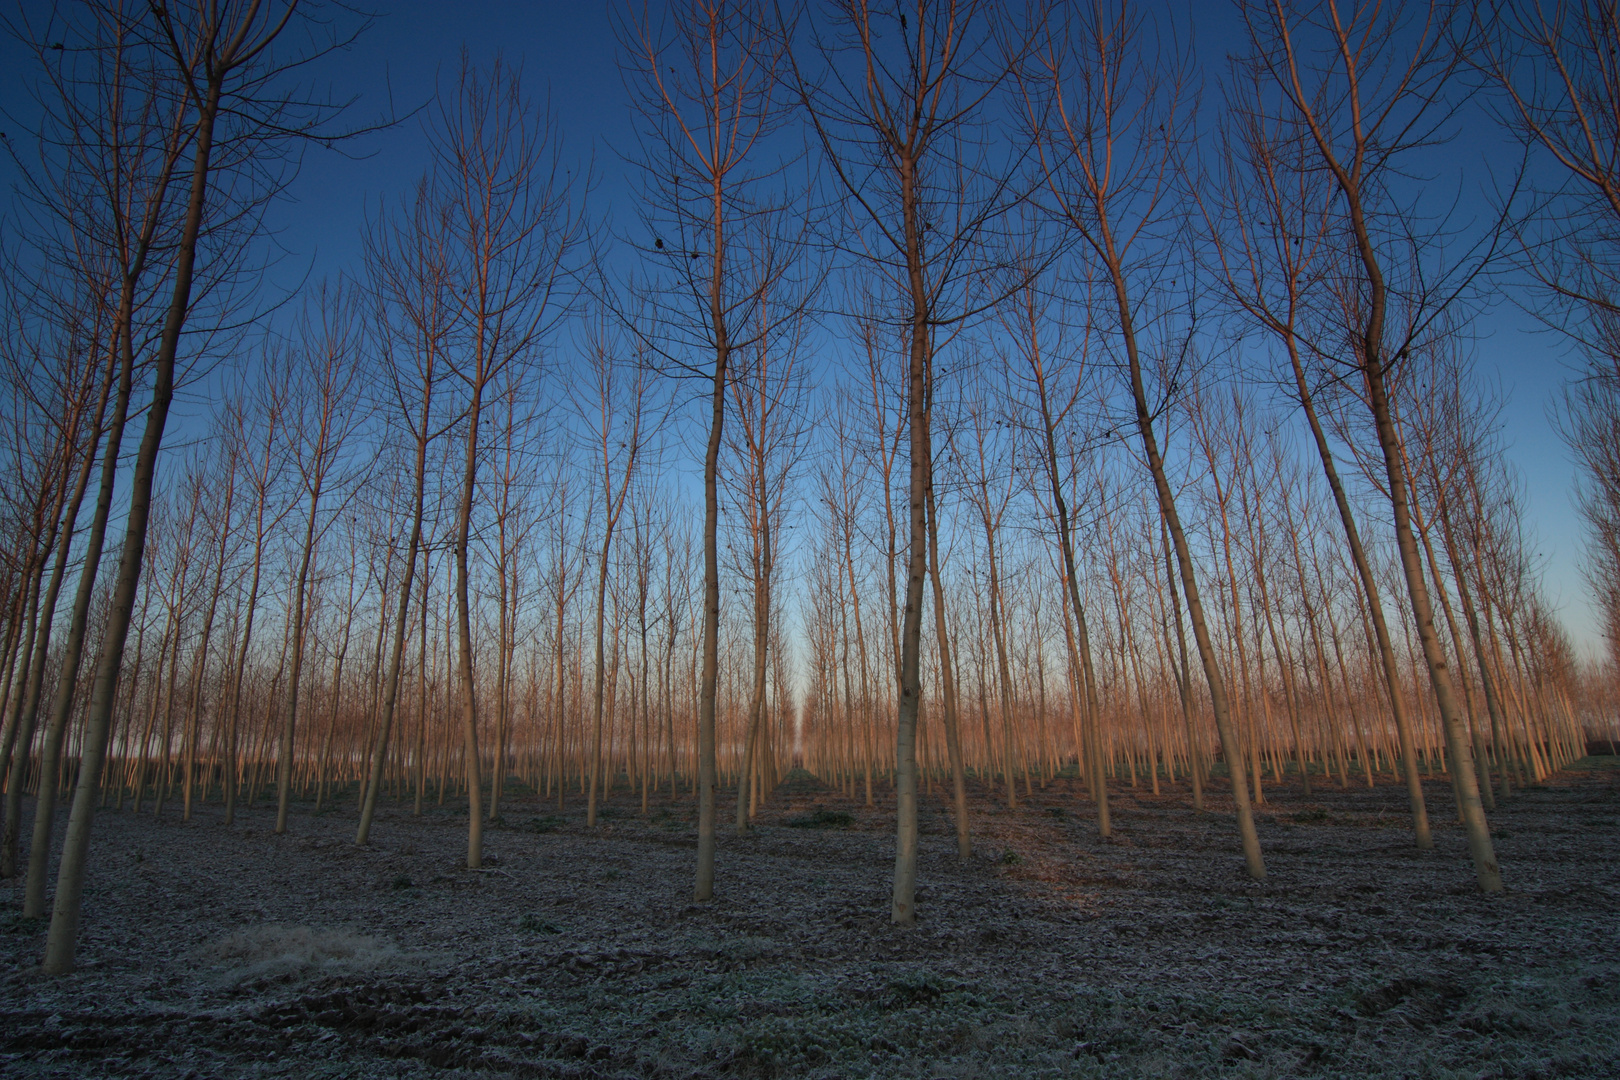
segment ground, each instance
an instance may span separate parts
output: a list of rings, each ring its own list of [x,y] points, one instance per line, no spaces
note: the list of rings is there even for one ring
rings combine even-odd
[[[889,925],[892,808],[866,809],[798,772],[767,801],[750,836],[721,835],[714,902],[690,902],[695,850],[690,802],[655,798],[649,815],[621,788],[591,831],[579,804],[510,796],[486,838],[486,870],[465,870],[465,812],[385,806],[366,850],[353,847],[353,796],[322,815],[296,808],[287,835],[273,836],[274,809],[251,807],[228,830],[212,805],[191,821],[107,811],[97,819],[77,973],[54,979],[37,974],[45,926],[19,919],[20,885],[0,914],[0,1074],[9,1077],[437,1077],[1329,1077],[1613,1077],[1620,1064],[1620,758],[1589,758],[1541,786],[1518,792],[1491,816],[1507,892],[1479,895],[1445,783],[1427,784],[1436,850],[1418,852],[1406,826],[1404,787],[1272,789],[1258,819],[1269,879],[1256,884],[1244,872],[1229,801],[1196,815],[1184,791],[1114,790],[1114,838],[1102,841],[1075,780],[1058,778],[1009,809],[986,788],[972,794],[973,859],[957,862],[953,826],[937,789],[925,800],[917,925]]]

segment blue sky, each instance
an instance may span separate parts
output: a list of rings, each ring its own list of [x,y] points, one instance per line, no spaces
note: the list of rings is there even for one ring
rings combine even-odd
[[[495,3],[490,0],[397,0],[385,7],[351,50],[323,66],[337,97],[359,96],[351,117],[359,124],[393,108],[401,113],[430,99],[437,79],[453,80],[463,47],[481,64],[498,54],[521,66],[531,94],[548,96],[564,135],[565,152],[593,168],[597,181],[592,201],[595,214],[612,216],[620,228],[635,226],[617,152],[632,149],[627,96],[622,85],[608,2]],[[1503,301],[1476,325],[1478,364],[1499,380],[1505,392],[1506,451],[1523,478],[1530,521],[1546,568],[1547,591],[1584,654],[1596,653],[1595,620],[1578,570],[1582,530],[1571,503],[1573,467],[1548,415],[1569,370],[1569,352],[1560,339],[1542,332],[1510,302]],[[409,189],[423,169],[425,143],[420,124],[413,120],[348,145],[344,152],[311,150],[285,204],[272,214],[287,256],[275,275],[288,283],[350,270],[358,264],[359,226],[366,215]],[[1195,39],[1207,80],[1216,77],[1225,54],[1238,45],[1236,20],[1223,5],[1177,6],[1160,16]],[[1511,158],[1512,149],[1493,132],[1474,130],[1446,150],[1453,177],[1436,175],[1437,182],[1465,185]],[[9,39],[0,45],[0,94],[8,111],[26,108],[18,82],[29,61]],[[49,11],[49,5],[29,3],[30,13]],[[1212,85],[1205,100],[1219,97]]]
[[[617,151],[629,150],[628,110],[607,3],[511,3],[413,0],[387,6],[333,79],[338,87],[364,95],[355,115],[385,106],[384,87],[391,85],[397,108],[419,103],[432,93],[435,75],[452,79],[464,44],[475,61],[486,61],[498,53],[523,65],[525,82],[535,93],[548,92],[571,154],[593,159],[598,182],[592,199],[598,211],[618,210],[621,224],[630,225]],[[1500,380],[1506,401],[1504,415],[1506,451],[1524,480],[1529,521],[1545,562],[1547,592],[1584,653],[1597,651],[1596,626],[1579,570],[1582,529],[1572,505],[1573,466],[1550,421],[1549,411],[1571,368],[1567,347],[1506,299],[1476,325],[1478,364]],[[356,225],[366,207],[404,190],[421,171],[423,140],[418,124],[409,123],[364,141],[370,156],[350,161],[331,153],[311,154],[295,188],[298,212],[283,215],[285,245],[320,269],[351,266],[356,252]],[[1223,5],[1198,5],[1194,21],[1178,3],[1164,15],[1181,30],[1190,26],[1206,76],[1212,79],[1226,54],[1239,46],[1239,27]],[[1480,175],[1511,160],[1512,149],[1490,132],[1475,130],[1449,149],[1459,174]]]

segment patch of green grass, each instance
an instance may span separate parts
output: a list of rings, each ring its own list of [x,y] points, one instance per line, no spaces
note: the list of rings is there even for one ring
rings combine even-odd
[[[1003,852],[999,860],[1001,864],[1010,866],[1020,864],[1023,860],[1021,855],[1016,851],[1010,848],[1006,848]]]
[[[0,913],[0,933],[31,934],[45,929],[49,920],[43,918],[24,918],[19,910],[14,909]]]
[[[1323,822],[1329,821],[1329,815],[1325,810],[1318,808],[1313,808],[1292,814],[1292,821],[1300,823]]]
[[[939,998],[951,989],[950,985],[928,970],[904,971],[889,981],[889,989],[893,1002],[901,1006],[931,1002]]]
[[[396,876],[391,883],[391,887],[397,890],[411,888],[414,884],[412,878],[407,874],[402,873]]]
[[[533,913],[526,913],[518,920],[518,928],[529,932],[558,935],[563,932],[561,928]]]
[[[819,808],[811,813],[788,819],[785,823],[788,827],[831,830],[847,830],[853,828],[856,819],[849,812],[828,810]]]
[[[688,827],[693,819],[685,815],[680,815],[668,808],[662,808],[651,814],[648,820],[650,824],[669,831],[678,831]]]
[[[553,832],[567,823],[565,818],[553,815],[532,817],[523,827],[529,831],[536,833],[548,833]]]

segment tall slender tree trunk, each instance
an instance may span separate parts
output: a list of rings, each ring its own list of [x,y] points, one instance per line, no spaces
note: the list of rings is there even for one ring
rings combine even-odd
[[[16,724],[20,708],[13,697],[13,689],[20,691],[19,668],[26,668],[27,664],[22,658],[23,641],[30,618],[33,572],[31,564],[20,569],[14,581],[7,577],[7,584],[14,587],[0,661],[4,674],[0,682],[0,709],[4,709],[4,721],[0,725],[0,773],[8,768],[16,733]]]
[[[315,543],[321,485],[316,484],[310,495],[308,517],[300,550],[298,569],[294,581],[293,605],[290,626],[292,656],[278,751],[277,791],[278,805],[274,832],[279,835],[286,831],[291,789],[295,732],[299,702],[303,661],[307,635],[306,614],[309,572]]]
[[[466,865],[471,871],[481,868],[483,827],[482,784],[477,725],[477,707],[470,620],[468,549],[476,478],[478,425],[480,420],[481,379],[476,383],[468,417],[468,430],[462,489],[453,548],[454,574],[454,600],[457,637],[457,671],[461,697],[465,781],[467,786],[469,820]]]
[[[916,922],[915,891],[919,837],[916,740],[921,697],[920,640],[923,590],[927,572],[926,497],[931,484],[932,470],[928,387],[933,343],[929,293],[925,282],[921,229],[921,198],[914,147],[898,157],[907,278],[911,303],[906,401],[909,438],[908,551],[905,596],[899,644],[899,698],[896,719],[896,849],[891,922],[906,926]]]
[[[424,401],[418,421],[412,501],[412,523],[399,590],[398,611],[383,690],[383,697],[355,841],[356,846],[367,845],[382,784],[394,718],[397,710],[405,644],[409,631],[410,595],[415,582],[416,564],[422,543],[425,502],[427,436],[431,415],[429,394],[424,390]]]
[[[254,551],[240,641],[231,666],[229,700],[226,716],[223,775],[224,822],[227,827],[234,823],[237,797],[238,749],[241,723],[242,689],[254,625],[260,587],[266,534],[265,515],[270,477],[274,424],[270,423],[266,436],[264,462],[255,481],[256,494]]]
[[[1241,747],[1231,717],[1224,678],[1220,670],[1201,601],[1191,554],[1167,477],[1146,398],[1130,297],[1106,220],[1100,226],[1119,317],[1119,327],[1125,346],[1137,427],[1166,526],[1170,532],[1195,640],[1209,687],[1212,709],[1231,777],[1236,814],[1245,861],[1251,877],[1264,881],[1266,871],[1259,845],[1243,771]]]
[[[1438,504],[1448,556],[1457,578],[1459,597],[1468,626],[1491,725],[1491,743],[1496,749],[1501,798],[1506,799],[1510,792],[1509,770],[1505,757],[1503,734],[1506,726],[1495,680],[1489,667],[1484,639],[1480,627],[1479,616],[1467,582],[1466,565],[1461,559],[1450,517],[1448,501],[1442,494]]]
[[[704,590],[701,668],[698,708],[698,842],[694,897],[698,901],[712,900],[714,887],[716,771],[716,722],[720,596],[718,562],[718,472],[731,347],[721,292],[725,250],[723,177],[715,175],[712,188],[712,269],[709,291],[709,314],[715,354],[711,393],[711,412],[704,467]]]
[[[199,111],[195,131],[193,167],[187,209],[177,249],[174,290],[156,358],[153,394],[133,471],[125,536],[96,672],[89,701],[75,792],[62,854],[43,968],[46,974],[63,974],[73,967],[90,836],[122,661],[141,571],[157,461],[173,393],[175,360],[181,331],[189,311],[197,240],[201,229],[208,185],[214,127],[223,87],[224,70],[210,69],[204,97],[194,103]]]
[[[1378,658],[1400,743],[1403,773],[1407,787],[1416,843],[1420,849],[1432,849],[1433,841],[1417,766],[1415,743],[1379,588],[1315,406],[1295,339],[1290,334],[1286,340],[1295,382],[1295,388],[1337,510],[1367,606],[1376,641]]]
[[[222,589],[226,557],[228,553],[229,521],[235,497],[235,473],[228,478],[228,488],[225,503],[221,510],[220,543],[216,552],[213,582],[210,588],[208,606],[200,636],[200,645],[194,663],[195,668],[184,736],[183,821],[190,821],[192,816],[193,787],[197,764],[197,749],[203,701],[203,687],[212,635]]]
[[[1190,667],[1184,625],[1182,620],[1181,605],[1168,529],[1161,513],[1160,520],[1161,542],[1164,557],[1166,586],[1171,598],[1170,613],[1175,625],[1179,662],[1175,667],[1178,691],[1188,743],[1189,764],[1195,811],[1204,811],[1203,783],[1204,779],[1204,761],[1197,734],[1194,729],[1191,702]]]
[[[1096,807],[1099,836],[1112,835],[1107,787],[1094,751],[1096,727],[1100,714],[1096,693],[1088,625],[1078,586],[1078,572],[1073,548],[1071,515],[1062,487],[1056,438],[1056,424],[1048,391],[1044,356],[1034,344],[1032,335],[1031,359],[1042,420],[1042,461],[1052,499],[1064,574],[1064,586],[1076,633],[1069,638],[1071,660],[1078,662],[1085,688],[1086,730],[1077,741],[1077,771],[1089,775]]]
[[[1377,336],[1382,332],[1375,326],[1369,330],[1366,381],[1384,463],[1390,498],[1394,512],[1397,545],[1413,608],[1420,644],[1430,673],[1464,823],[1480,889],[1487,893],[1502,892],[1502,881],[1479,792],[1471,752],[1455,698],[1455,690],[1434,623],[1434,617],[1413,531],[1399,440],[1389,406]]]
[[[62,526],[61,516],[67,494],[66,475],[48,481],[57,493],[48,513],[48,525],[36,562],[39,568],[33,573],[30,624],[22,656],[22,664],[26,676],[20,683],[20,696],[16,705],[17,717],[13,727],[14,739],[6,788],[5,821],[0,837],[0,878],[11,878],[17,873],[23,787],[32,759],[32,752],[56,603],[68,556],[68,537],[59,538]],[[55,557],[49,579],[42,579],[45,559],[54,553]]]
[[[938,545],[937,505],[931,471],[927,491],[928,558],[933,597],[935,625],[939,656],[947,753],[952,782],[952,792],[959,860],[968,860],[972,851],[965,787],[965,770],[960,735],[955,662],[950,641]],[[848,678],[846,673],[846,699]]]
[[[41,918],[45,913],[45,879],[48,871],[62,743],[73,708],[95,579],[104,543],[106,521],[110,512],[118,456],[127,413],[133,357],[127,355],[122,358],[112,421],[108,431],[108,445],[70,620],[68,635],[42,754],[40,787],[36,797],[34,827],[27,875],[24,918]],[[88,471],[82,474],[70,514],[76,518]],[[86,461],[86,469],[95,455],[97,444],[93,442]],[[70,529],[63,543],[72,541]]]
[[[606,666],[605,645],[605,610],[609,571],[609,558],[616,516],[610,507],[603,541],[598,560],[598,583],[594,629],[594,646],[595,650],[593,712],[590,759],[588,763],[587,826],[592,828],[596,825],[599,774],[602,764]]]
[[[754,597],[753,674],[748,715],[746,743],[738,791],[735,828],[739,835],[746,833],[750,814],[759,797],[758,783],[754,778],[764,713],[767,676],[767,651],[769,640],[771,575],[773,557],[771,540],[769,495],[764,455],[760,452],[755,463],[758,473],[755,495],[760,524],[758,545],[754,552]]]

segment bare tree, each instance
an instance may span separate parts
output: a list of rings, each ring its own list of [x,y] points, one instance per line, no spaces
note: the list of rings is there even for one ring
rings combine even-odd
[[[296,16],[294,3],[281,7],[256,0],[204,5],[153,7],[149,17],[115,13],[135,30],[132,35],[166,70],[166,96],[183,99],[183,144],[192,157],[183,214],[178,217],[172,291],[153,361],[153,388],[145,427],[132,472],[125,534],[88,709],[74,799],[63,850],[44,964],[46,973],[64,973],[73,966],[89,838],[129,624],[138,587],[156,466],[174,390],[176,360],[182,332],[191,313],[198,248],[210,206],[222,198],[212,185],[221,168],[251,169],[252,153],[213,156],[219,136],[239,135],[243,142],[232,147],[245,152],[258,140],[295,138],[327,115],[272,89],[289,71],[288,58],[273,55],[272,47]]]
[[[848,609],[840,614],[840,637],[842,641],[841,680],[843,687],[843,720],[851,745],[843,760],[852,778],[856,762],[864,756],[867,802],[871,806],[871,757],[852,752],[859,733],[870,726],[872,709],[871,674],[854,546],[863,504],[869,485],[842,401],[833,406],[829,460],[820,477],[823,504],[828,510],[830,527],[836,531],[835,546],[839,569],[836,581],[836,594],[848,597]],[[966,821],[963,815],[959,820],[959,853]],[[854,650],[850,646],[850,624],[853,623]],[[859,694],[857,710],[855,694],[858,684]]]
[[[594,629],[594,687],[590,758],[588,764],[587,827],[596,825],[599,773],[602,764],[605,677],[604,629],[612,546],[619,521],[656,425],[656,417],[650,416],[649,381],[653,373],[647,357],[634,336],[620,337],[599,325],[585,347],[592,378],[590,398],[581,394],[579,404],[590,442],[593,466],[600,469],[601,531],[598,550],[596,607]]]
[[[963,432],[957,438],[966,501],[971,505],[984,534],[985,614],[995,655],[995,669],[1002,744],[1002,770],[1009,810],[1017,808],[1014,689],[1009,667],[1007,638],[1010,630],[1002,584],[1005,555],[998,552],[998,543],[1017,488],[1018,474],[1013,458],[1018,448],[1001,428],[1000,420],[992,411],[995,406],[986,394],[981,393],[964,404],[967,417]]]
[[[1342,9],[1335,0],[1320,9],[1298,10],[1282,0],[1243,8],[1252,46],[1250,62],[1277,96],[1278,108],[1308,133],[1311,155],[1298,167],[1324,170],[1338,195],[1335,227],[1354,255],[1340,259],[1335,271],[1342,276],[1337,316],[1347,357],[1319,335],[1318,354],[1337,355],[1340,366],[1356,375],[1376,437],[1403,575],[1440,716],[1478,882],[1484,892],[1498,892],[1503,887],[1480,797],[1452,676],[1434,622],[1434,612],[1414,532],[1401,437],[1391,408],[1390,381],[1412,348],[1476,271],[1478,251],[1468,250],[1464,261],[1446,251],[1445,236],[1418,236],[1392,184],[1407,158],[1433,141],[1452,113],[1457,56],[1443,31],[1457,12],[1447,0],[1432,0],[1413,9]],[[1412,282],[1390,281],[1390,271],[1415,267]]]
[[[770,205],[778,164],[766,158],[767,143],[783,117],[777,100],[785,36],[771,27],[763,0],[680,0],[669,7],[666,23],[655,25],[647,8],[620,23],[619,35],[636,100],[649,210],[644,216],[653,234],[644,248],[667,274],[667,321],[673,341],[667,350],[672,368],[707,383],[708,425],[704,463],[705,508],[703,629],[698,710],[698,846],[694,896],[700,902],[714,898],[716,739],[720,622],[718,474],[733,350],[748,343],[754,323],[753,308],[789,268],[779,264],[738,261],[733,256],[775,220]]]
[[[396,422],[403,422],[411,439],[412,463],[410,526],[399,584],[398,608],[362,804],[355,844],[367,845],[382,783],[399,696],[404,652],[409,629],[410,598],[417,579],[417,564],[423,546],[429,447],[447,422],[435,408],[443,354],[455,318],[444,243],[448,233],[447,210],[425,178],[394,220],[381,223],[367,235],[367,257],[378,346]]]
[[[855,0],[836,3],[826,39],[817,42],[820,69],[798,68],[797,90],[827,164],[847,201],[849,238],[839,243],[863,261],[881,305],[904,344],[903,380],[909,462],[906,581],[897,653],[896,777],[897,825],[891,920],[906,926],[914,922],[918,838],[916,727],[922,698],[921,659],[922,592],[928,570],[927,524],[933,453],[930,428],[938,334],[959,326],[995,298],[995,274],[1004,268],[994,230],[1017,199],[1021,155],[992,139],[992,111],[1019,51],[998,39],[987,5],[976,0],[919,0],[891,17]]]
[[[1176,340],[1172,312],[1153,310],[1161,297],[1175,295],[1175,252],[1171,233],[1177,226],[1172,195],[1178,183],[1179,154],[1190,107],[1179,56],[1157,54],[1141,39],[1146,29],[1142,15],[1126,4],[1115,9],[1097,1],[1084,6],[1071,23],[1054,23],[1044,32],[1028,81],[1031,121],[1036,122],[1051,205],[1098,263],[1102,284],[1099,318],[1106,318],[1112,344],[1123,354],[1134,422],[1176,556],[1180,581],[1231,778],[1240,836],[1249,874],[1259,880],[1265,875],[1225,681],[1207,623],[1193,559],[1166,470],[1155,423],[1179,388],[1173,371],[1150,402],[1146,373],[1155,344],[1161,361],[1179,356],[1184,340]]]
[[[1071,662],[1080,672],[1088,730],[1077,749],[1081,769],[1089,775],[1089,785],[1095,797],[1099,833],[1107,837],[1111,832],[1106,780],[1101,768],[1096,731],[1100,718],[1090,632],[1081,595],[1074,545],[1075,522],[1064,489],[1075,490],[1079,466],[1093,448],[1094,437],[1084,429],[1086,398],[1091,391],[1088,364],[1089,323],[1078,328],[1079,341],[1066,337],[1067,328],[1046,313],[1062,303],[1045,287],[1035,265],[1026,265],[1024,281],[1005,306],[1003,320],[1021,366],[1017,375],[1033,393],[1037,423],[1026,427],[1038,460],[1061,557],[1063,582],[1075,632],[1066,636]]]
[[[756,308],[757,325],[750,348],[741,352],[732,380],[736,417],[734,451],[741,462],[732,474],[741,529],[746,536],[746,551],[739,556],[753,593],[752,631],[753,667],[734,826],[739,834],[746,832],[748,820],[762,794],[755,779],[759,758],[757,751],[766,732],[767,659],[773,631],[773,594],[777,562],[783,543],[784,511],[805,433],[803,356],[807,349],[808,322],[801,307],[769,297]]]
[[[286,404],[280,397],[279,388],[261,383],[259,392],[244,402],[228,403],[225,412],[225,438],[231,445],[231,455],[243,463],[243,477],[251,492],[253,541],[246,596],[239,601],[240,625],[234,651],[228,664],[222,780],[226,825],[234,824],[237,795],[238,757],[242,715],[242,693],[260,598],[265,548],[283,516],[292,509],[290,502],[277,514],[272,513],[272,501],[282,458]]]
[[[487,73],[479,72],[464,55],[456,87],[440,105],[431,138],[436,194],[444,202],[445,254],[452,295],[458,303],[456,330],[444,355],[448,374],[461,384],[463,458],[460,467],[460,492],[452,540],[460,706],[469,807],[468,868],[480,868],[484,820],[470,600],[469,546],[482,456],[480,443],[486,394],[511,368],[538,363],[540,350],[567,306],[584,225],[551,116],[524,97],[519,72],[497,58]]]
[[[319,541],[352,491],[344,491],[353,477],[348,442],[365,421],[360,392],[362,350],[352,300],[343,286],[323,288],[304,317],[297,342],[290,345],[282,364],[291,411],[288,421],[291,456],[306,503],[289,614],[291,641],[291,664],[283,709],[278,758],[276,834],[286,831],[294,764],[295,736],[308,625],[312,565]]]
[[[1304,329],[1312,314],[1313,294],[1325,285],[1327,253],[1338,243],[1331,207],[1333,195],[1328,178],[1306,166],[1310,152],[1308,131],[1293,118],[1270,116],[1266,85],[1260,68],[1248,64],[1233,89],[1232,123],[1225,133],[1222,166],[1213,185],[1222,211],[1214,249],[1223,283],[1246,314],[1277,341],[1288,360],[1293,394],[1305,416],[1366,600],[1387,693],[1398,734],[1417,846],[1426,849],[1433,847],[1417,765],[1415,744],[1380,590],[1320,416],[1310,367],[1313,357]]]
[[[60,256],[48,261],[72,267],[69,278],[98,292],[96,316],[111,321],[101,344],[107,354],[109,390],[115,385],[110,418],[102,401],[93,426],[98,439],[105,421],[106,448],[67,635],[47,733],[64,728],[82,662],[84,640],[112,502],[124,430],[136,377],[137,336],[152,333],[150,309],[160,304],[150,256],[174,241],[175,211],[172,182],[187,144],[184,101],[140,21],[115,7],[105,19],[92,7],[81,20],[69,16],[55,33],[84,38],[85,48],[54,50],[25,20],[10,27],[35,56],[40,76],[42,169],[23,169],[33,204],[43,213],[42,235],[53,238]],[[53,821],[54,786],[48,785],[36,807],[36,820],[43,820],[42,846],[48,849]],[[8,713],[0,763],[6,761],[18,726],[16,709]],[[12,811],[6,822],[8,836],[15,836],[17,817]],[[98,450],[93,444],[87,451],[86,468]]]
[[[9,373],[24,398],[30,399],[41,425],[38,466],[29,470],[34,479],[33,515],[37,522],[29,578],[33,595],[30,630],[21,658],[25,675],[8,725],[12,739],[4,834],[0,841],[0,877],[15,875],[23,783],[26,776],[46,672],[57,602],[68,566],[79,511],[93,468],[112,372],[98,379],[100,342],[92,340],[85,351],[76,350],[71,336],[54,336],[55,350],[26,353],[27,359]],[[53,759],[60,742],[59,727],[53,722],[47,728],[43,756]],[[48,805],[54,795],[53,781],[41,779],[41,791]],[[42,577],[47,560],[52,564],[48,580]],[[37,371],[49,373],[43,380],[33,373]],[[59,348],[65,355],[50,355]]]

